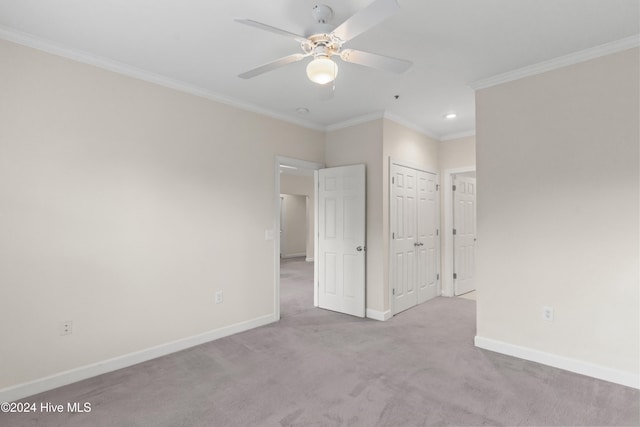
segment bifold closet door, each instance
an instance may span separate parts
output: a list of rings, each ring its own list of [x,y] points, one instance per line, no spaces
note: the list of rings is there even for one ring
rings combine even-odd
[[[391,164],[391,212],[390,216],[391,230],[391,282],[394,314],[398,313],[437,296],[438,273],[439,235],[437,219],[438,194],[437,175],[395,164]]]

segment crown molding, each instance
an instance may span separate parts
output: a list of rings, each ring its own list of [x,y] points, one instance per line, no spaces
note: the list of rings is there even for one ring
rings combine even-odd
[[[323,132],[329,132],[384,118],[391,120],[401,125],[416,131],[427,137],[440,141],[444,138],[439,135],[394,114],[387,112],[375,112],[325,126],[277,112],[249,103],[228,97],[201,87],[173,79],[110,59],[67,47],[57,43],[49,41],[33,35],[0,25],[0,39],[35,49],[119,74],[206,99],[246,111],[255,113],[312,130]]]
[[[119,62],[75,49],[69,48],[53,42],[45,40],[30,34],[22,32],[0,25],[0,38],[8,41],[103,69],[116,73],[203,98],[243,110],[259,114],[292,124],[318,131],[325,131],[325,127],[304,120],[296,119],[285,114],[278,113],[256,105],[240,101],[208,90]]]
[[[476,133],[475,129],[471,130],[462,132],[447,134],[442,136],[440,140],[442,142],[469,137],[475,136],[477,134]]]
[[[478,90],[487,88],[512,81],[550,71],[618,52],[640,46],[640,35],[632,36],[597,46],[539,63],[514,70],[491,77],[475,81],[468,85],[474,90]]]
[[[356,117],[340,122],[326,126],[324,129],[326,132],[330,132],[369,122],[380,119],[384,117],[384,112],[375,112]]]
[[[384,112],[384,118],[385,118],[415,131],[429,138],[439,141],[442,140],[440,136],[426,129],[396,115],[392,113]]]
[[[367,114],[324,127],[326,132],[330,132],[369,122],[381,119],[388,119],[398,124],[413,130],[429,138],[439,141],[442,139],[438,135],[423,128],[411,122],[392,113],[386,112],[376,112]]]

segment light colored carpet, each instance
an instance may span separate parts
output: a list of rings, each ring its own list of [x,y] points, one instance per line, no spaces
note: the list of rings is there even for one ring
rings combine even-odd
[[[312,308],[312,263],[291,259],[282,265],[282,321],[25,399],[29,401],[60,403],[89,401],[93,410],[87,414],[62,414],[0,415],[0,426],[339,426],[532,425],[539,426],[640,425],[640,391],[475,348],[472,343],[475,332],[475,301],[458,298],[437,298],[384,322],[357,318]]]

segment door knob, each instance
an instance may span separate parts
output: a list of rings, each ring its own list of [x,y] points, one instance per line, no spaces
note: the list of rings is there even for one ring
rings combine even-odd
[[[355,249],[359,252],[364,251],[362,250],[366,250],[366,247],[359,246]]]

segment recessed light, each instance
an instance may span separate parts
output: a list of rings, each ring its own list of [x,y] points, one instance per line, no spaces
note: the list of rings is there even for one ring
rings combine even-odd
[[[453,112],[451,112],[444,115],[445,120],[446,119],[453,119],[457,117],[457,114]]]
[[[310,110],[308,108],[300,107],[296,109],[296,112],[301,115],[306,115],[310,113]]]

